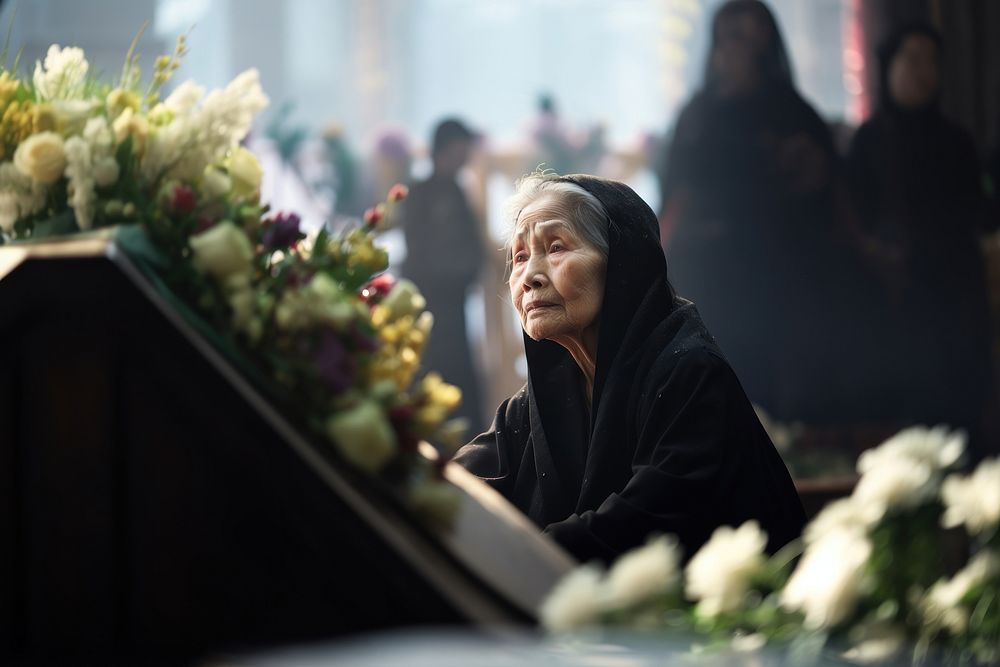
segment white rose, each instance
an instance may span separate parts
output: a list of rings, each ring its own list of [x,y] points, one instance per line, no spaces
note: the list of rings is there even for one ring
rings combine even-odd
[[[921,605],[925,621],[937,627],[946,628],[956,635],[962,634],[967,629],[970,611],[961,605],[961,601],[973,587],[980,585],[1000,571],[1000,560],[996,554],[988,551],[982,551],[970,560],[968,564],[950,579],[942,579],[935,583],[925,597]]]
[[[970,534],[979,534],[996,529],[1000,518],[1000,458],[985,459],[970,476],[951,475],[942,484],[941,494],[946,508],[941,524],[948,528],[965,525]]]
[[[912,508],[931,499],[935,495],[937,477],[931,467],[925,461],[901,458],[875,468],[870,469],[862,475],[852,495],[853,500],[863,506],[882,513],[888,510],[903,508]]]
[[[541,606],[539,613],[540,619],[544,627],[551,631],[563,632],[591,625],[599,618],[601,611],[600,605],[602,582],[602,570],[594,565],[586,565],[576,569],[561,580],[549,594]]]
[[[950,432],[943,426],[932,428],[918,426],[904,429],[877,447],[863,452],[858,460],[857,471],[862,474],[875,469],[889,467],[904,459],[926,465],[933,471],[939,471],[954,465],[964,453],[966,436],[960,431]]]
[[[711,538],[689,562],[686,569],[687,579],[686,592],[690,598],[699,601],[697,612],[705,616],[712,616],[739,608],[749,588],[750,578],[764,562],[764,551],[767,541],[766,534],[761,531],[756,521],[748,521],[737,529],[725,526],[716,529]]]
[[[611,608],[626,608],[658,594],[668,591],[679,582],[679,553],[676,540],[665,535],[649,541],[645,546],[632,550],[619,558],[610,571],[604,589],[604,603]]]
[[[30,136],[17,147],[13,162],[19,172],[43,184],[52,184],[62,177],[66,166],[66,158],[63,139],[59,134],[47,131]]]
[[[120,173],[120,169],[117,160],[112,157],[104,157],[97,160],[94,166],[93,177],[96,184],[100,187],[107,187],[117,182]]]
[[[826,505],[806,527],[803,536],[806,544],[812,544],[823,538],[827,534],[835,530],[844,528],[865,531],[880,518],[883,512],[881,507],[873,507],[859,502],[851,497],[836,500]]]
[[[229,176],[220,169],[210,166],[205,169],[202,182],[205,194],[212,199],[219,199],[225,196],[229,192],[232,187],[232,182]]]
[[[223,281],[233,276],[246,275],[251,272],[254,253],[250,241],[245,233],[233,223],[229,221],[223,221],[210,229],[191,237],[189,242],[193,252],[193,264],[201,271]]]
[[[830,532],[814,543],[808,546],[799,564],[782,593],[781,602],[787,608],[801,610],[805,615],[805,624],[812,629],[834,627],[850,617],[862,592],[864,584],[864,569],[872,550],[871,543],[862,531],[842,528]]]
[[[254,196],[259,192],[263,174],[261,166],[256,156],[245,148],[237,147],[228,158],[227,165],[229,175],[232,180],[233,191],[238,195],[244,197]]]
[[[380,406],[372,400],[364,400],[353,408],[336,413],[328,419],[326,426],[327,432],[339,450],[351,463],[368,472],[375,473],[382,469],[395,454],[397,449],[395,435]]]

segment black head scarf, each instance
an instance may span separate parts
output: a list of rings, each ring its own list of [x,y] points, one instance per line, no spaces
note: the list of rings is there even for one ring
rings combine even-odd
[[[764,87],[782,86],[793,87],[793,74],[784,41],[776,19],[766,4],[757,0],[729,0],[715,14],[712,25],[712,43],[708,52],[704,76],[704,89],[711,90],[715,87],[716,75],[712,66],[712,56],[715,52],[720,26],[723,21],[742,15],[753,15],[769,34],[765,49],[758,55],[758,65],[763,79]]]
[[[899,26],[881,43],[877,51],[878,68],[878,100],[879,110],[898,120],[907,118],[920,119],[939,116],[940,85],[938,92],[920,109],[909,110],[899,107],[892,98],[889,83],[889,71],[893,61],[909,37],[917,35],[929,38],[936,46],[939,66],[943,48],[943,40],[939,32],[927,23],[920,21],[911,21]]]
[[[602,454],[605,450],[627,454],[623,447],[603,446],[603,441],[619,437],[625,430],[626,406],[640,362],[647,350],[659,350],[666,341],[654,334],[675,307],[675,294],[667,275],[667,265],[660,246],[658,221],[652,210],[632,189],[622,183],[587,175],[572,175],[558,179],[581,187],[599,200],[608,214],[609,242],[604,296],[601,309],[592,401],[588,419],[581,372],[566,349],[550,340],[536,341],[523,335],[529,371],[529,391],[532,402],[532,432],[544,432],[544,442],[536,438],[535,447],[541,483],[540,516],[532,516],[541,524],[557,521],[582,508],[573,506],[572,497],[586,506],[585,497],[599,504],[613,489],[588,487],[587,481],[599,478],[608,479],[606,468],[600,475],[590,475],[590,469],[608,465]],[[627,457],[616,463],[628,477]]]

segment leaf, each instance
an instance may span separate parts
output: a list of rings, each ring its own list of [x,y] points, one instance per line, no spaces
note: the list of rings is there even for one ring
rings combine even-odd
[[[117,244],[131,257],[137,258],[158,269],[166,269],[169,265],[168,258],[152,243],[146,231],[141,225],[135,224],[119,225],[115,230],[114,237]]]

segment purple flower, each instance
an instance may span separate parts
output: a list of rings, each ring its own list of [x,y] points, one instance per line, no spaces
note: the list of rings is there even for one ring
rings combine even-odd
[[[284,249],[289,247],[299,240],[304,237],[299,228],[300,224],[300,217],[293,213],[280,213],[271,220],[263,239],[264,246],[269,250]]]
[[[322,334],[315,353],[314,361],[317,374],[322,382],[334,393],[339,393],[349,388],[353,383],[356,368],[354,361],[337,334],[328,330]]]

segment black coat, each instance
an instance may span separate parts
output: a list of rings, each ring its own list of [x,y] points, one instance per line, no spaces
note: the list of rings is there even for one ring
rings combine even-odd
[[[459,451],[455,460],[486,480],[578,559],[610,561],[656,532],[677,534],[689,558],[721,524],[734,526],[755,518],[770,536],[769,547],[773,551],[798,535],[806,519],[788,472],[758,420],[738,380],[690,303],[676,297],[667,279],[666,264],[659,246],[657,217],[633,191],[622,184],[586,176],[567,177],[599,198],[610,217],[610,244],[591,410],[587,407],[582,374],[568,353],[554,342],[525,339],[530,379],[523,389],[500,405],[492,428]]]

